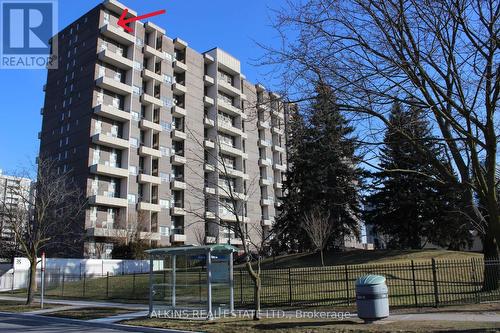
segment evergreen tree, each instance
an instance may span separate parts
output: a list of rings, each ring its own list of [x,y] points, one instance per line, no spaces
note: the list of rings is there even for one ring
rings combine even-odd
[[[388,242],[387,246],[391,248],[405,248],[418,249],[424,246],[427,241],[447,248],[458,249],[467,242],[469,235],[467,224],[460,215],[461,191],[449,184],[445,184],[438,179],[439,172],[430,161],[437,156],[445,161],[442,149],[436,144],[429,125],[420,109],[416,108],[402,109],[400,105],[396,103],[393,107],[390,117],[390,125],[385,135],[384,146],[381,150],[380,162],[379,166],[382,171],[373,173],[375,191],[367,199],[366,222],[374,225],[376,231],[384,235]],[[423,155],[416,149],[413,140],[418,140],[420,145],[424,145],[433,156]]]
[[[325,85],[317,84],[315,98],[309,109],[293,115],[290,123],[289,156],[290,167],[284,185],[284,189],[287,194],[283,201],[283,210],[277,220],[276,226],[278,237],[275,241],[281,246],[280,250],[289,250],[304,251],[312,248],[311,244],[301,226],[305,214],[309,213],[316,207],[329,213],[330,222],[333,226],[332,237],[328,244],[334,245],[346,235],[354,234],[358,236],[358,227],[360,212],[360,202],[358,194],[358,189],[361,183],[361,171],[357,166],[358,159],[355,155],[356,146],[352,128],[337,107],[334,95],[331,89]]]

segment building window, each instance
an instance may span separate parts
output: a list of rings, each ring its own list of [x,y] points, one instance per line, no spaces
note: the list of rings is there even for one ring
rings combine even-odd
[[[160,226],[160,235],[164,237],[168,237],[170,233],[170,231],[169,227],[165,226]]]
[[[128,194],[127,199],[128,197],[128,203],[131,204],[135,204],[136,202],[136,196],[133,194]]]
[[[138,146],[138,139],[133,137],[131,137],[130,140],[130,146],[133,147],[137,148]]]
[[[170,201],[165,199],[160,199],[159,202],[160,206],[164,209],[169,209],[170,207]]]

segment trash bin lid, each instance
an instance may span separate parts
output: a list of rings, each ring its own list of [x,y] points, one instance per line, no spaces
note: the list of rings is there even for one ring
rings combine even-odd
[[[369,274],[371,275],[366,275],[358,278],[356,281],[356,286],[373,285],[384,284],[386,280],[387,279],[383,276],[379,275],[375,275]]]

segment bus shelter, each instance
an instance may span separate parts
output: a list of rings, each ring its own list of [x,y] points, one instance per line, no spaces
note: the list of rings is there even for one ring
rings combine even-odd
[[[220,244],[215,245],[170,247],[147,250],[150,262],[149,283],[149,315],[167,313],[176,316],[180,313],[184,314],[188,313],[205,314],[207,319],[212,319],[215,310],[217,314],[223,311],[234,312],[234,306],[233,253],[238,249],[230,245]],[[163,261],[163,269],[155,269],[153,263],[159,260]]]

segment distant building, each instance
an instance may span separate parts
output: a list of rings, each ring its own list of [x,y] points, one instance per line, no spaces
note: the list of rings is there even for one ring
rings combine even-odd
[[[28,203],[24,198],[31,198],[33,194],[33,184],[30,179],[4,175],[1,169],[0,171],[0,242],[16,244],[16,241],[12,226],[12,223],[18,223],[15,219],[16,215],[15,213],[16,209],[25,209],[22,207]],[[27,223],[29,221],[23,221],[23,223]],[[29,210],[31,207],[25,207]],[[29,218],[27,214],[25,218]]]

